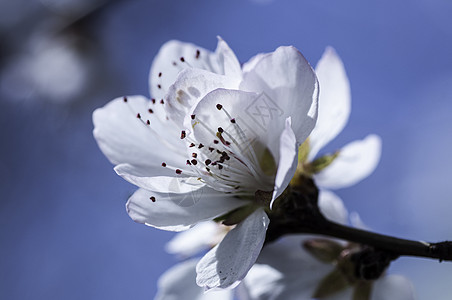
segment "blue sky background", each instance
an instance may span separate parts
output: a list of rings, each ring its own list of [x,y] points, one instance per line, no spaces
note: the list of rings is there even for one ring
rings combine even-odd
[[[358,212],[366,224],[375,231],[407,238],[434,241],[452,239],[452,188],[451,181],[452,159],[452,3],[446,0],[378,1],[340,0],[210,1],[154,1],[134,0],[115,3],[92,17],[83,32],[89,32],[88,66],[89,82],[76,94],[54,101],[33,89],[26,93],[29,82],[12,81],[10,67],[16,57],[23,54],[35,29],[43,30],[50,13],[43,13],[38,2],[17,10],[2,0],[3,15],[9,12],[13,21],[0,23],[0,35],[5,42],[0,53],[0,139],[0,299],[153,299],[158,276],[177,261],[164,252],[163,245],[174,235],[134,223],[127,215],[124,204],[135,188],[118,177],[98,148],[92,136],[91,112],[119,95],[148,94],[147,82],[150,65],[160,46],[170,38],[186,41],[214,50],[217,34],[224,38],[243,63],[258,52],[269,52],[281,45],[295,45],[314,66],[327,45],[333,46],[343,60],[351,83],[353,101],[351,118],[346,128],[325,150],[332,151],[351,141],[375,132],[383,138],[382,160],[376,172],[358,185],[337,191],[350,211]],[[389,272],[404,275],[413,281],[420,299],[451,299],[452,264],[421,259],[403,258],[392,264]]]

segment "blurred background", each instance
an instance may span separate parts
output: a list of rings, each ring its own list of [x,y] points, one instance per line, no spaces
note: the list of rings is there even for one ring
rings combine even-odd
[[[116,175],[112,166],[99,150],[92,135],[91,112],[119,95],[148,94],[147,82],[150,65],[160,46],[169,39],[189,41],[211,50],[215,50],[217,34],[225,38],[242,63],[258,52],[269,52],[281,45],[295,45],[314,66],[327,45],[333,46],[342,58],[351,82],[353,102],[351,118],[346,128],[325,150],[332,151],[351,141],[375,132],[383,138],[383,156],[377,171],[358,185],[337,191],[350,211],[358,212],[366,224],[375,231],[407,238],[434,241],[452,239],[452,156],[452,2],[445,0],[362,1],[358,0],[233,0],[229,1],[77,0],[0,0],[0,299],[153,299],[158,276],[177,261],[164,252],[163,245],[174,235],[134,223],[127,215],[124,206],[128,197],[136,189]],[[392,264],[388,272],[405,275],[414,283],[420,299],[450,299],[452,294],[452,264],[422,259],[402,258]]]

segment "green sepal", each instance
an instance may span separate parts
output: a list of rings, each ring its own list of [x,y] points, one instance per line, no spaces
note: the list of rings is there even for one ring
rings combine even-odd
[[[228,226],[236,225],[245,219],[255,211],[259,206],[258,206],[253,203],[251,203],[251,204],[240,207],[214,219],[215,222],[220,222],[225,225]]]
[[[259,162],[260,167],[264,174],[269,176],[277,174],[276,173],[277,169],[277,165],[274,158],[272,154],[268,148],[265,148],[263,152],[260,157]]]
[[[338,156],[340,152],[336,151],[334,154],[326,155],[320,157],[316,159],[305,167],[305,171],[310,175],[313,175],[318,173],[330,165]]]

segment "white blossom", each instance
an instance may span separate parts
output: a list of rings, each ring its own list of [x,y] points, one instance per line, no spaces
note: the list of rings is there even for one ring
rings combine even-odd
[[[131,218],[137,222],[165,230],[178,231],[185,230],[200,222],[223,216],[236,227],[228,232],[222,241],[205,255],[197,265],[197,283],[206,289],[231,287],[237,285],[254,263],[262,247],[269,219],[265,212],[287,187],[295,172],[299,147],[313,130],[317,116],[318,83],[313,70],[298,50],[292,47],[280,47],[271,53],[257,55],[241,67],[233,52],[223,40],[219,39],[217,50],[213,53],[191,44],[171,41],[163,45],[152,65],[149,80],[152,98],[133,96],[118,98],[93,113],[94,135],[102,151],[115,166],[115,172],[140,188],[132,195],[127,204],[127,210]]]
[[[308,161],[313,162],[321,149],[338,135],[346,125],[351,111],[351,105],[350,84],[345,71],[343,63],[332,47],[328,47],[315,68],[320,87],[319,102],[319,113],[316,125],[309,138],[309,148]],[[321,188],[335,189],[348,187],[353,185],[370,175],[375,169],[380,159],[381,151],[381,141],[380,137],[374,134],[370,134],[362,140],[353,141],[339,150],[338,154],[331,163],[313,176],[317,185]]]

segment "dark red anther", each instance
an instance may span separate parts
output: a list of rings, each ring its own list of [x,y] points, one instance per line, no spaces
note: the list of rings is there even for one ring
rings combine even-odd
[[[197,153],[192,153],[192,157],[195,158],[197,158]]]
[[[198,149],[200,149],[204,147],[204,146],[201,142],[198,147]]]
[[[136,117],[139,119],[141,119],[141,117],[140,113],[137,113]]]
[[[158,77],[161,77],[162,76],[162,72],[159,72]]]
[[[156,86],[160,89],[161,89],[161,85],[159,84]]]
[[[218,167],[220,170],[224,168],[223,167],[220,163],[218,166]]]
[[[150,121],[148,119],[146,122],[147,125],[150,125]]]
[[[188,159],[186,162],[186,165],[191,165],[191,163]]]
[[[225,131],[221,128],[223,127],[218,127],[218,131],[219,133],[223,133]]]
[[[217,104],[216,107],[219,111],[220,110],[222,109],[222,105],[221,104]]]
[[[197,160],[193,159],[192,161],[191,159],[191,163],[194,165],[197,165]]]
[[[160,101],[160,104],[164,104],[164,100],[162,98]]]
[[[210,147],[208,148],[210,152],[213,152],[215,149],[212,147]]]
[[[196,52],[196,57],[195,55],[196,59],[199,59],[200,55],[200,50],[197,49]]]
[[[220,142],[218,140],[214,140],[213,142],[214,144],[218,144]]]
[[[154,202],[156,201],[156,198],[153,196],[151,196],[150,199],[153,203]]]
[[[182,172],[182,170],[178,169],[177,168],[175,172],[177,173],[175,174],[181,174]]]
[[[192,120],[196,119],[195,118],[195,114],[192,114],[191,117]]]
[[[127,102],[128,101],[127,97],[123,97],[123,102]]]
[[[186,133],[183,129],[183,131],[181,131],[181,135],[180,138],[183,139],[186,137]]]
[[[192,143],[188,146],[190,147],[194,147],[195,145],[196,144]]]
[[[161,167],[166,167],[166,163],[164,162],[163,161],[161,165],[163,166]]]
[[[184,57],[180,57],[180,61],[182,62],[186,62],[185,61]]]
[[[205,165],[209,165],[211,162],[210,158],[209,160],[208,158],[205,162]]]
[[[236,122],[235,118],[234,118],[229,121],[234,124],[236,123]]]
[[[156,102],[156,101],[153,97],[151,100],[154,105]]]
[[[148,109],[149,114],[150,113],[153,113],[153,110],[152,109]]]

